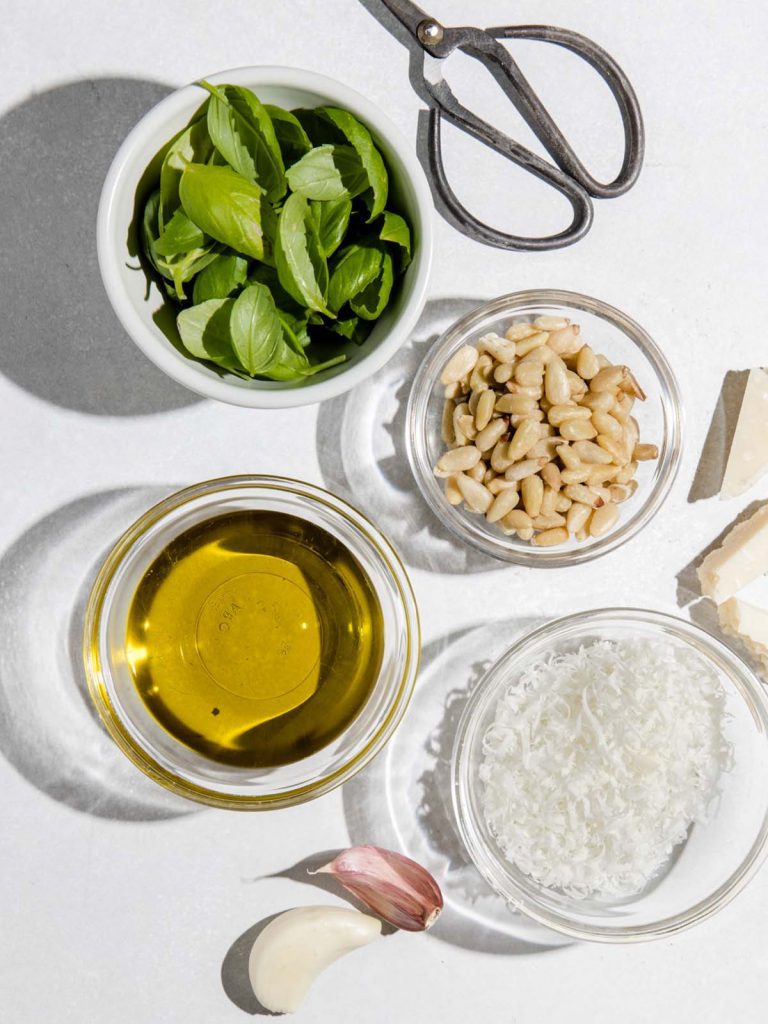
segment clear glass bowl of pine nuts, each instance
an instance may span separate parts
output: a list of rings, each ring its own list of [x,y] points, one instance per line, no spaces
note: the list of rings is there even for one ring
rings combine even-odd
[[[645,526],[660,508],[675,478],[681,456],[681,402],[677,382],[662,352],[641,326],[620,311],[596,299],[568,291],[538,290],[510,294],[486,303],[456,322],[436,341],[422,363],[412,387],[407,414],[407,451],[418,485],[435,515],[458,537],[491,556],[520,564],[558,567],[584,562],[619,547]]]

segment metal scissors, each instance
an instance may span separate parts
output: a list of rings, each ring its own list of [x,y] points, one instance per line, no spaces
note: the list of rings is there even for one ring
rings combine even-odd
[[[638,101],[627,76],[609,54],[587,37],[566,29],[540,25],[495,27],[484,30],[471,27],[445,27],[408,0],[381,0],[404,27],[423,53],[419,82],[412,69],[413,85],[429,106],[427,146],[429,167],[435,191],[460,229],[471,237],[490,245],[513,250],[540,251],[564,247],[577,241],[587,233],[593,221],[592,197],[611,198],[623,194],[635,183],[641,168],[644,149],[644,127]],[[588,172],[500,39],[527,39],[551,43],[575,53],[595,69],[607,83],[620,110],[624,132],[624,155],[621,169],[613,181],[603,184]],[[499,231],[473,216],[458,199],[447,179],[442,155],[441,128],[443,118],[552,186],[569,200],[573,209],[573,221],[564,231],[542,237],[525,237]],[[487,67],[544,147],[554,163],[550,163],[471,112],[458,101],[439,71],[439,61],[458,49]]]

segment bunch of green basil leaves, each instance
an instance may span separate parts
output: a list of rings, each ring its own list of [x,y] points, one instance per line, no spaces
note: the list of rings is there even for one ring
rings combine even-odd
[[[389,182],[386,166],[367,128],[347,110],[328,106],[290,111],[260,102],[253,92],[241,86],[198,83],[211,94],[200,116],[167,144],[156,189],[145,203],[141,232],[144,252],[170,297],[182,307],[176,318],[181,341],[190,354],[237,375],[284,381],[300,380],[347,358],[339,350],[348,340],[361,344],[390,301],[394,284],[411,259],[411,231],[403,216],[387,208]]]

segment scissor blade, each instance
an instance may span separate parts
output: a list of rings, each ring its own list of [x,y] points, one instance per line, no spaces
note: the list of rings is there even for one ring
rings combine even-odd
[[[419,41],[417,31],[419,25],[425,20],[433,20],[429,15],[409,0],[382,0],[383,5],[395,16],[417,41]]]

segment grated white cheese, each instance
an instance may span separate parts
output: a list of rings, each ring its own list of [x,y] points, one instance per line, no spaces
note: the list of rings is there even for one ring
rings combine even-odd
[[[723,735],[724,696],[716,673],[691,649],[671,641],[631,639],[599,642],[530,666],[499,700],[495,717],[484,738],[484,758],[479,771],[485,820],[506,856],[523,872],[546,887],[556,888],[573,897],[631,895],[641,890],[662,866],[694,821],[703,821],[718,789],[718,775],[730,765],[730,748]]]

